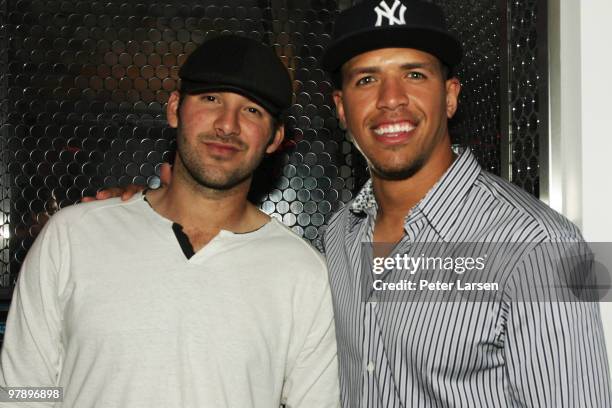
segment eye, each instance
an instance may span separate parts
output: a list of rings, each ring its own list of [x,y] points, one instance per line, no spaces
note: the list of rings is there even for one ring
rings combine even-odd
[[[375,78],[372,76],[365,76],[360,78],[359,78],[356,83],[357,86],[361,86],[369,84],[375,81]]]
[[[251,106],[246,108],[247,112],[248,112],[257,116],[262,116],[262,112],[259,108]]]
[[[209,94],[202,94],[201,96],[201,100],[208,102],[217,102],[218,100],[218,99],[215,95]]]
[[[411,71],[407,74],[410,79],[425,79],[427,78],[426,75],[420,72],[416,71]]]

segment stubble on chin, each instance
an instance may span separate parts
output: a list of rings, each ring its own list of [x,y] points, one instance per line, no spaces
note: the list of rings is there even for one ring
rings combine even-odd
[[[242,161],[238,167],[228,170],[224,170],[221,166],[217,168],[213,165],[206,165],[197,154],[196,150],[191,148],[183,139],[181,144],[177,147],[178,159],[180,160],[181,174],[186,183],[190,185],[197,190],[224,192],[231,190],[251,178],[262,160],[265,152],[261,152],[260,157],[255,158],[249,164]]]
[[[396,181],[410,178],[420,171],[423,167],[426,161],[424,156],[419,156],[406,165],[392,168],[393,167],[382,165],[378,165],[368,160],[370,170],[372,174],[383,180]]]

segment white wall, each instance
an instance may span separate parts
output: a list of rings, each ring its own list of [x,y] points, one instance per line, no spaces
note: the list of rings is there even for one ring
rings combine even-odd
[[[612,243],[612,102],[612,81],[611,77],[612,63],[612,25],[609,20],[612,15],[612,0],[581,0],[581,45],[582,77],[582,133],[582,229],[587,240]],[[612,303],[602,303],[602,315],[606,332],[609,361],[612,361]]]
[[[612,69],[612,25],[610,21],[612,14],[612,0],[583,0],[581,10],[582,108],[582,125],[583,197],[582,201],[583,213],[583,230],[588,239],[595,241],[603,241],[612,242]]]
[[[551,84],[551,147],[549,152],[551,159],[550,177],[551,181],[550,205],[566,215],[580,226],[587,241],[612,243],[612,24],[609,19],[612,14],[612,0],[554,0],[550,2]],[[609,360],[612,363],[612,303],[601,303],[602,315],[607,341]],[[555,17],[559,23],[555,25]]]

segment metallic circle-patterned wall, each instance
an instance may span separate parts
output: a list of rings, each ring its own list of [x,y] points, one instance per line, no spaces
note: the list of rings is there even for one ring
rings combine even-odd
[[[0,92],[0,198],[2,205],[0,232],[1,296],[8,297],[22,260],[46,218],[55,211],[105,187],[136,183],[158,186],[159,164],[172,158],[174,133],[165,126],[164,109],[169,93],[177,87],[177,71],[184,58],[204,39],[225,32],[241,33],[272,45],[293,74],[295,102],[287,118],[291,142],[261,170],[253,197],[265,212],[279,219],[308,241],[320,236],[331,213],[351,198],[367,177],[366,164],[346,138],[335,117],[331,96],[332,86],[317,64],[331,33],[334,15],[350,1],[316,0],[227,0],[142,3],[114,0],[94,1],[21,0],[0,2],[1,43]],[[450,129],[455,143],[473,147],[485,169],[500,174],[500,64],[502,21],[498,0],[438,0],[448,13],[450,26],[458,33],[467,55],[458,72],[463,84],[460,110]]]
[[[541,146],[542,132],[546,137],[548,124],[546,119],[547,101],[545,85],[547,67],[541,62],[546,52],[546,44],[541,40],[546,38],[546,2],[541,0],[524,0],[520,2],[508,2],[509,32],[507,47],[508,57],[508,94],[510,149],[510,180],[535,196],[540,196],[540,149],[546,150],[548,146]]]

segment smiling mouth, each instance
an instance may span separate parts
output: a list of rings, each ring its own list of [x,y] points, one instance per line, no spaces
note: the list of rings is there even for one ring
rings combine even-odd
[[[379,136],[391,136],[402,133],[408,133],[415,129],[417,125],[411,124],[413,123],[406,121],[402,121],[404,122],[399,122],[381,125],[373,128],[374,133]]]

